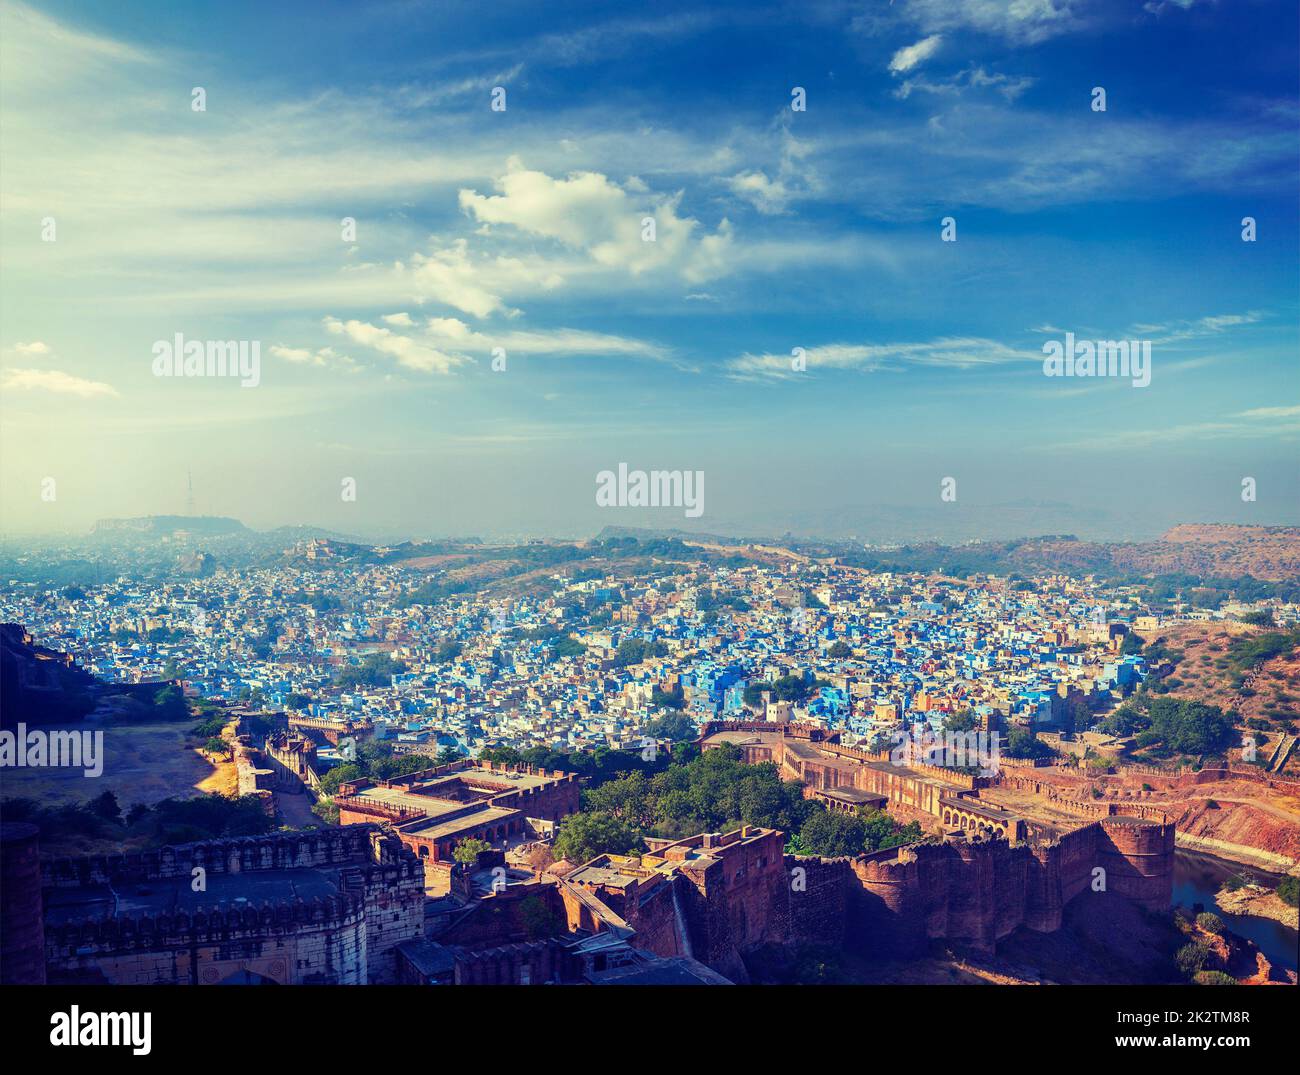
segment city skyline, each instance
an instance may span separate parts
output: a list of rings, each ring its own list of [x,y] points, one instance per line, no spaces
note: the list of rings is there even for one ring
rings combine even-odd
[[[1058,531],[1148,537],[1177,522],[1300,524],[1297,286],[1296,13],[1285,4],[1249,4],[1251,16],[1208,3],[990,5],[952,4],[667,7],[653,19],[576,5],[544,16],[506,3],[487,20],[458,5],[329,6],[308,21],[305,7],[192,9],[167,20],[100,4],[3,5],[3,264],[0,474],[6,533],[85,533],[98,518],[180,513],[192,470],[198,513],[236,517],[257,530],[304,523],[354,535],[591,535],[608,525],[737,534],[859,532],[854,520],[895,505],[941,534],[956,515],[1027,503],[1061,505]],[[620,467],[704,472],[708,493],[699,518],[675,508],[599,508],[597,474]],[[1044,346],[1067,338],[1150,342],[1150,379],[1044,377]],[[259,379],[156,376],[156,344],[176,338],[258,342]]]

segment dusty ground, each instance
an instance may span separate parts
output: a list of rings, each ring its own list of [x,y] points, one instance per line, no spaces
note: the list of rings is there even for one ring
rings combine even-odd
[[[294,828],[317,828],[325,826],[325,822],[311,811],[312,801],[307,794],[275,791],[273,795],[277,819],[280,824]]]
[[[84,777],[81,770],[54,768],[5,770],[2,795],[7,798],[33,798],[46,806],[85,802],[111,789],[124,811],[136,803],[151,805],[169,797],[187,797],[204,793],[232,794],[236,788],[235,764],[229,759],[215,760],[201,751],[190,733],[192,721],[172,724],[160,723],[86,725],[86,730],[103,730],[103,774],[96,778]]]

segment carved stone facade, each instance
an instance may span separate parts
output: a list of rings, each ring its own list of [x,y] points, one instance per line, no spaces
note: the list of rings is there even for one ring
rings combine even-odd
[[[396,946],[421,934],[424,923],[423,872],[417,859],[393,836],[370,824],[309,832],[182,845],[144,854],[56,860],[43,865],[46,963],[49,981],[124,984],[215,984],[223,982],[271,982],[281,984],[360,984],[397,981]]]

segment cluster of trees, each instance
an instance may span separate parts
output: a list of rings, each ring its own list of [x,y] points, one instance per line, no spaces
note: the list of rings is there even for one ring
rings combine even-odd
[[[684,692],[680,684],[676,684],[671,691],[664,691],[657,687],[652,690],[651,703],[654,707],[681,710],[685,704]]]
[[[625,774],[633,772],[650,774],[662,771],[670,765],[673,757],[683,759],[696,756],[698,752],[694,746],[684,745],[674,748],[671,757],[667,750],[657,750],[647,757],[644,753],[615,750],[602,746],[589,750],[559,751],[544,747],[533,747],[521,751],[511,747],[497,747],[484,750],[479,756],[484,760],[515,765],[521,764],[554,771],[571,772],[580,775],[588,787],[596,787]]]
[[[788,848],[792,853],[825,856],[849,856],[893,847],[919,840],[925,835],[916,821],[901,826],[884,811],[861,809],[851,814],[816,809],[810,811],[801,828],[788,840]]]
[[[565,634],[547,647],[549,658],[553,660],[563,657],[575,657],[586,653],[586,647],[577,639],[569,634]]]
[[[1300,906],[1300,881],[1297,877],[1288,875],[1281,880],[1276,890],[1277,894],[1284,902],[1293,907]]]
[[[1300,629],[1290,631],[1261,634],[1252,637],[1244,636],[1233,639],[1224,658],[1235,685],[1239,687],[1247,674],[1268,660],[1291,653],[1300,645]]]
[[[461,643],[452,639],[445,639],[434,648],[433,658],[436,663],[448,663],[458,657],[464,651]]]
[[[334,681],[339,686],[353,689],[364,686],[377,687],[390,685],[392,676],[406,672],[406,666],[385,654],[376,653],[365,656],[359,664],[345,666],[336,673]]]
[[[640,663],[651,657],[659,657],[667,655],[668,650],[666,644],[659,640],[652,641],[635,637],[623,640],[618,647],[614,660],[615,666],[621,668]]]
[[[117,711],[122,722],[151,722],[155,721],[174,722],[191,719],[194,714],[190,702],[185,696],[182,689],[169,683],[155,692],[148,702],[138,693],[118,696],[119,707]],[[93,702],[87,694],[82,712],[89,712],[93,707]]]
[[[170,684],[161,689],[154,695],[153,702],[154,715],[159,719],[173,721],[189,719],[191,715],[189,706],[181,688]]]
[[[745,706],[756,707],[761,703],[761,697],[764,692],[771,692],[775,700],[801,703],[824,684],[810,676],[806,678],[791,672],[773,682],[758,682],[746,686],[743,698]]]
[[[228,797],[211,793],[184,799],[168,798],[150,806],[139,802],[123,812],[117,796],[110,790],[83,804],[45,805],[35,800],[23,798],[5,799],[0,805],[0,816],[6,821],[25,821],[39,826],[42,843],[54,844],[67,840],[82,842],[98,840],[129,841],[133,847],[143,848],[215,839],[263,834],[274,828],[274,821],[264,813],[261,801],[255,796]]]
[[[674,742],[691,742],[699,734],[694,721],[684,713],[677,711],[672,711],[655,718],[646,724],[644,730],[646,735],[657,740],[664,739]]]
[[[696,600],[696,609],[700,612],[708,612],[726,608],[741,612],[748,611],[751,607],[746,599],[738,593],[725,593],[717,595],[708,590],[702,590],[697,593]]]
[[[435,605],[450,597],[477,590],[487,580],[444,580],[442,581],[430,581],[412,590],[397,602],[399,608],[406,608],[418,605]]]
[[[1292,581],[1269,581],[1257,579],[1252,576],[1206,576],[1184,573],[1165,573],[1149,579],[1139,575],[1116,576],[1113,580],[1116,584],[1145,586],[1153,602],[1184,600],[1196,607],[1218,609],[1225,601],[1232,600],[1248,603],[1275,598],[1290,602],[1300,599],[1300,583]]]
[[[1220,754],[1235,743],[1234,718],[1215,705],[1192,700],[1163,696],[1155,697],[1140,691],[1101,722],[1100,728],[1110,735],[1135,736],[1137,745],[1153,757],[1162,758],[1175,754]]]
[[[855,814],[828,813],[820,803],[805,799],[798,781],[782,781],[774,764],[744,765],[739,749],[727,746],[699,754],[692,751],[652,775],[642,771],[629,772],[583,791],[582,811],[562,821],[554,849],[556,856],[581,862],[603,853],[627,853],[642,850],[644,837],[681,838],[701,832],[727,831],[746,824],[779,829],[789,836],[788,849],[795,853],[822,855],[858,854],[919,839],[922,834],[918,825],[900,826],[881,811],[860,811]]]
[[[1002,749],[1009,757],[1017,759],[1029,759],[1046,757],[1052,754],[1051,749],[1037,738],[1036,733],[1032,730],[1019,727],[1012,727],[1008,732],[1005,745]]]

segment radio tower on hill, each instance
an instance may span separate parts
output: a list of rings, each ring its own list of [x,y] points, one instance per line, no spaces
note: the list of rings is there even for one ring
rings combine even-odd
[[[192,480],[192,471],[187,469],[187,491],[185,507],[185,515],[192,517],[195,515],[195,509]]]

